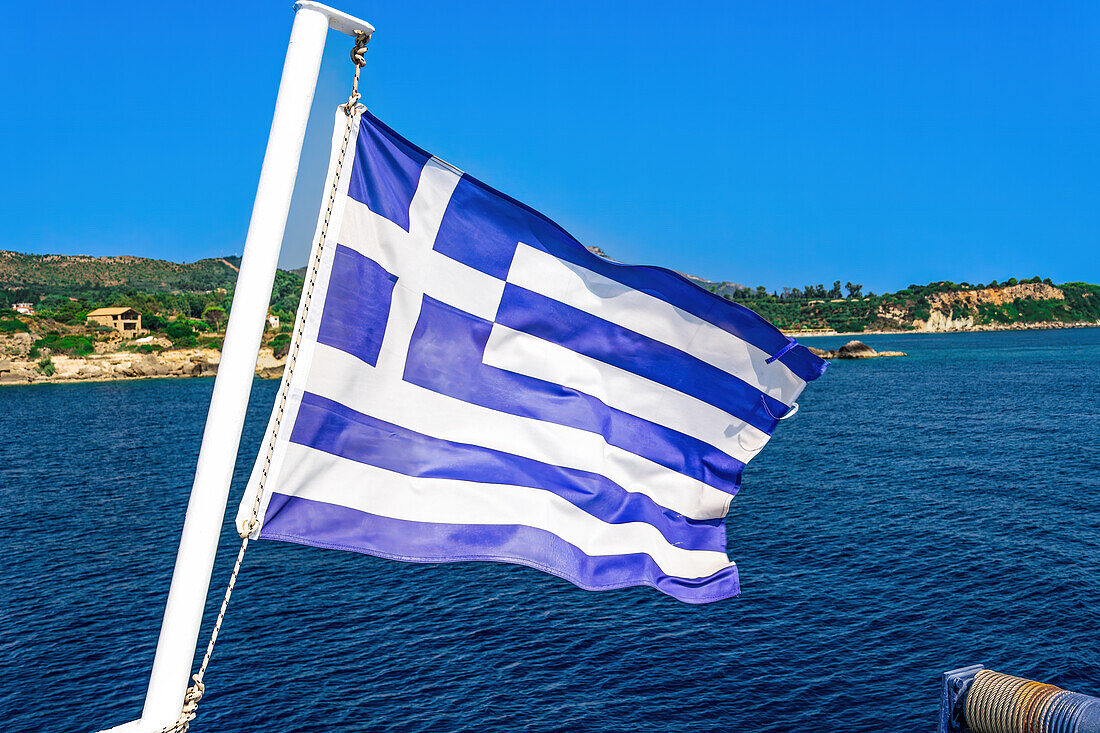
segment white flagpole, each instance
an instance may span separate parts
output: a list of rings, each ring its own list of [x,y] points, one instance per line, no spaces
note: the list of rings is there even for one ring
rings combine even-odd
[[[373,32],[373,25],[313,1],[296,2],[295,14],[273,118],[214,387],[142,716],[139,720],[109,730],[115,733],[152,733],[178,721],[188,685],[246,411],[279,255],[327,34],[330,28],[354,37],[356,31]]]

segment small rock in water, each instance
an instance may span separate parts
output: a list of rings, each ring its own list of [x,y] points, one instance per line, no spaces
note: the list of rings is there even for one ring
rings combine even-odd
[[[864,343],[854,339],[836,350],[825,350],[812,347],[807,347],[812,353],[826,359],[858,359],[897,356],[906,356],[906,352],[894,351],[887,351],[879,352]]]
[[[862,342],[857,340],[853,340],[842,346],[837,352],[837,358],[848,358],[852,359],[865,358],[872,358],[879,355],[874,349]]]

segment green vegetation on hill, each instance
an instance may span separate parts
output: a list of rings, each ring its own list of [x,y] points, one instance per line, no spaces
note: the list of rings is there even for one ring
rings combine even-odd
[[[84,256],[34,255],[0,251],[0,309],[9,314],[12,303],[31,302],[40,317],[54,320],[62,324],[82,324],[88,312],[98,307],[131,306],[143,314],[143,326],[162,333],[170,320],[183,318],[189,323],[202,319],[213,329],[224,328],[240,261],[239,257],[212,258],[184,264],[130,256],[97,258]],[[284,321],[293,320],[303,282],[302,277],[291,272],[280,270],[276,274],[270,309]],[[20,321],[0,318],[0,332],[27,329]],[[197,334],[180,335],[182,342],[190,342]]]
[[[896,293],[863,295],[861,285],[848,282],[843,295],[838,281],[830,290],[819,284],[768,293],[765,288],[744,288],[722,296],[745,305],[785,330],[834,330],[842,332],[859,332],[867,330],[904,330],[914,328],[917,321],[928,321],[936,311],[956,321],[971,318],[975,326],[1002,326],[1027,323],[1053,323],[1100,322],[1100,285],[1077,282],[1055,286],[1050,280],[1035,277],[1027,280],[1010,279],[1004,283],[974,284],[944,281],[922,285],[912,285]],[[714,284],[704,282],[703,286],[715,293],[719,291]],[[1016,297],[1005,297],[1018,292]]]
[[[0,314],[0,333],[13,333],[27,331],[28,329],[26,325],[21,321],[13,317],[8,317],[7,313],[3,314]]]
[[[238,257],[215,258],[184,264],[134,257],[91,258],[0,252],[0,333],[26,331],[31,320],[17,318],[9,309],[12,303],[29,302],[35,305],[41,325],[33,330],[39,337],[35,347],[55,352],[80,353],[91,345],[71,343],[56,328],[84,326],[88,311],[104,306],[129,306],[143,314],[143,326],[168,338],[175,346],[220,346],[218,332],[225,326],[239,264]],[[1006,326],[1023,323],[1100,322],[1100,285],[1078,282],[1057,285],[1037,277],[984,284],[937,282],[879,295],[864,291],[862,284],[834,282],[830,288],[820,284],[773,291],[693,277],[689,280],[725,298],[745,305],[785,330],[834,330],[842,332],[913,329],[935,317],[980,326]],[[302,271],[278,270],[274,279],[270,309],[281,318],[284,332],[292,323],[303,284]],[[282,333],[272,345],[278,352],[289,348],[289,337]],[[92,339],[110,333],[109,328],[97,336],[96,327],[87,327]]]
[[[94,348],[92,338],[82,335],[69,334],[63,335],[53,330],[34,342],[31,351],[31,356],[36,357],[44,347],[52,352],[74,355],[83,355],[91,353]]]
[[[48,285],[63,290],[109,288],[126,288],[148,292],[192,291],[198,292],[220,288],[230,289],[234,286],[239,259],[234,257],[204,259],[191,263],[178,263],[161,260],[130,256],[104,257],[24,254],[0,250],[0,287],[37,286]]]

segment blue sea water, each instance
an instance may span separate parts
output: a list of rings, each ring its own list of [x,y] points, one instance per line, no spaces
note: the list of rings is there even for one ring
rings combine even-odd
[[[272,542],[252,544],[212,665],[195,731],[932,731],[935,725],[941,671],[974,662],[1097,695],[1100,686],[1100,329],[867,337],[871,346],[909,351],[907,358],[835,363],[801,398],[801,409],[750,467],[729,516],[729,544],[744,584],[741,598],[704,606],[686,606],[647,588],[589,593],[531,569],[487,563],[414,565]],[[6,731],[86,731],[135,719],[140,711],[211,388],[211,379],[0,388],[0,727]],[[231,504],[237,503],[278,383],[256,382]],[[228,520],[208,610],[208,627],[237,544]],[[847,339],[807,339],[828,348]]]

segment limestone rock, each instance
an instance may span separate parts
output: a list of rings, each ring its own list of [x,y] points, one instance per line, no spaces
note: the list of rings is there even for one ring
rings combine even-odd
[[[876,351],[861,341],[853,340],[844,345],[837,351],[836,358],[854,359],[865,358],[872,358],[878,355]]]
[[[825,350],[813,347],[806,347],[814,354],[826,359],[860,359],[898,356],[906,356],[906,352],[894,351],[887,351],[879,352],[864,343],[854,339],[836,350]]]
[[[272,367],[264,367],[257,369],[256,376],[261,379],[279,379],[283,376],[284,368],[283,366],[274,366]]]

